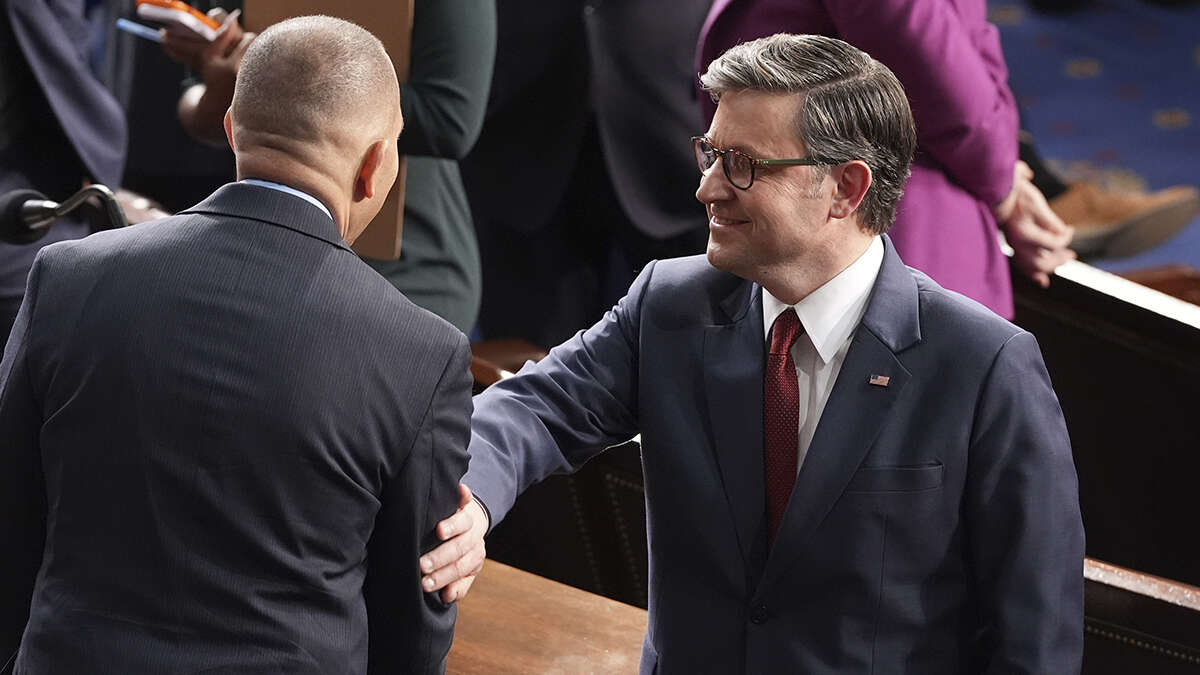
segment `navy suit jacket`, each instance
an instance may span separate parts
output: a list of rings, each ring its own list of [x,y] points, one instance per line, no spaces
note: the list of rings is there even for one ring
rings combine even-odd
[[[207,200],[176,217],[46,247],[39,256],[0,371],[0,665],[19,647],[15,673],[337,673],[441,671],[450,645],[455,611],[419,588],[418,556],[436,543],[435,524],[456,510],[458,481],[465,469],[471,399],[466,337],[442,320],[414,305],[350,251],[331,219],[312,204],[276,190],[237,183],[223,187]]]
[[[656,262],[645,269],[625,297],[603,320],[476,398],[467,482],[499,522],[522,489],[551,473],[574,470],[603,448],[641,432],[650,554],[649,623],[642,658],[642,673],[831,673],[1078,672],[1082,649],[1083,535],[1071,449],[1060,409],[1033,336],[902,264],[887,238],[884,263],[800,472],[773,549],[766,546],[762,411],[765,347],[759,286],[713,268],[702,256]],[[887,387],[869,383],[876,375],[889,377]]]

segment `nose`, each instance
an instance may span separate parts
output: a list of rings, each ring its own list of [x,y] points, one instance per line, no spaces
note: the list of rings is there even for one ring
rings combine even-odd
[[[695,194],[696,198],[702,203],[707,204],[728,199],[732,197],[731,193],[733,188],[724,175],[723,166],[717,166],[725,160],[719,157],[715,163],[701,175],[699,186]]]

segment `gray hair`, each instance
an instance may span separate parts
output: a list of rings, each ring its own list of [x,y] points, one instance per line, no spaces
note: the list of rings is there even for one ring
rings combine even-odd
[[[391,92],[398,91],[397,79],[390,58],[377,38],[358,25],[329,16],[306,16],[285,20],[266,29],[248,47],[239,68],[232,105],[239,123],[256,130],[309,142],[320,142],[332,134],[352,130],[368,116],[387,122],[385,106],[398,108],[399,102]]]
[[[809,154],[834,164],[857,159],[863,161],[872,169],[873,181],[861,205],[861,225],[872,233],[882,234],[891,227],[917,142],[910,106],[898,80],[886,66],[844,41],[822,36],[778,34],[734,46],[711,63],[700,81],[716,103],[726,93],[749,90],[770,93],[802,95],[797,115],[797,131]]]

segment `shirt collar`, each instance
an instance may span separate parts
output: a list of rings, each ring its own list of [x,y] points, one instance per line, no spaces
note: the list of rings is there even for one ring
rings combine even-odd
[[[794,308],[809,338],[823,362],[828,363],[857,327],[866,309],[866,305],[882,264],[884,249],[881,237],[875,236],[865,252],[847,268],[794,305],[787,305],[763,289],[763,310],[764,336],[768,336],[776,318],[789,307]]]
[[[272,189],[287,193],[301,198],[311,203],[316,206],[332,220],[334,220],[330,210],[319,200],[313,196],[300,190],[281,184],[264,180],[252,178],[246,178],[239,181],[244,183]]]

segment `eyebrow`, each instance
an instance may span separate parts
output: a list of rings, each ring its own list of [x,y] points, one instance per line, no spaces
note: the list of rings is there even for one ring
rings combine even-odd
[[[751,147],[744,144],[738,144],[726,145],[707,135],[704,136],[714,145],[723,149],[735,150],[754,158],[758,158],[762,156],[761,152]]]

